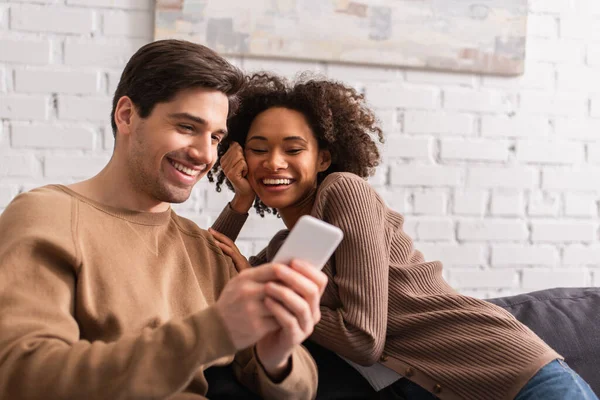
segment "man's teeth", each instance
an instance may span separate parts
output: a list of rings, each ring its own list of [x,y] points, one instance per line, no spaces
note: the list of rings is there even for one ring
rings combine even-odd
[[[196,176],[201,172],[198,170],[193,170],[195,169],[188,168],[179,163],[172,160],[170,160],[172,165],[179,171],[191,176]]]
[[[263,179],[263,183],[266,185],[287,185],[291,184],[292,180],[290,179]]]

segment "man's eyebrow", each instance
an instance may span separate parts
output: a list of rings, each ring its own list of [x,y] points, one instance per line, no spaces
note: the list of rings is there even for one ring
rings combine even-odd
[[[206,120],[200,117],[193,115],[192,114],[183,112],[184,113],[175,113],[169,114],[169,117],[177,119],[185,119],[190,120],[200,125],[207,125],[207,124]],[[228,133],[226,129],[220,129],[214,132],[217,133],[222,133],[225,137]]]

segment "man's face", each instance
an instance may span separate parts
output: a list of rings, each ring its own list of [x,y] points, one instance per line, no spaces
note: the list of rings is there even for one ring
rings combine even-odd
[[[127,149],[128,153],[127,162],[130,181],[136,190],[158,201],[172,203],[181,203],[188,199],[195,184],[210,170],[217,158],[217,146],[226,134],[226,123],[228,111],[228,99],[222,92],[201,88],[180,91],[174,99],[166,103],[157,103],[148,118],[141,119],[136,113],[132,119],[131,135]]]

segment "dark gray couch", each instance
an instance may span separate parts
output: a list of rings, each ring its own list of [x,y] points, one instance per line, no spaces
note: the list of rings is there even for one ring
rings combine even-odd
[[[493,299],[489,301],[504,308],[531,329],[547,343],[565,358],[566,362],[587,381],[595,392],[600,395],[600,288],[556,288],[508,297]]]

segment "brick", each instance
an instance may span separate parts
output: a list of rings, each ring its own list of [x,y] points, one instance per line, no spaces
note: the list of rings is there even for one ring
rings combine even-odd
[[[416,232],[417,230],[417,238],[422,241],[449,241],[455,238],[454,222],[449,219],[432,219],[430,220],[416,219],[417,223]]]
[[[587,106],[587,99],[584,94],[575,92],[562,92],[558,94],[552,94],[543,92],[523,91],[520,96],[521,99],[520,108],[522,112],[533,114],[548,114],[560,116],[580,116],[585,113]]]
[[[581,41],[564,39],[554,40],[556,39],[527,38],[526,51],[528,61],[573,64],[577,64],[582,61],[584,53],[584,47]]]
[[[559,25],[560,27],[560,37],[568,39],[587,39],[591,35],[592,27],[592,20],[587,18],[580,15],[572,14],[568,14],[560,17]]]
[[[50,63],[50,42],[46,40],[15,39],[5,38],[0,40],[0,62],[4,62],[20,64],[31,64],[44,65]]]
[[[437,192],[425,192],[423,193],[414,193],[413,198],[414,204],[413,209],[413,213],[417,214],[434,215],[441,215],[445,214],[447,199],[445,193]]]
[[[121,71],[118,72],[110,72],[107,74],[108,78],[108,93],[111,98],[111,100],[115,93],[121,76]],[[383,132],[387,133],[389,132],[385,131]]]
[[[95,135],[94,130],[88,127],[82,126],[62,126],[55,124],[12,124],[11,129],[11,143],[14,148],[24,148],[77,149],[92,150],[94,145]]]
[[[435,133],[444,134],[450,134],[471,135],[475,134],[474,127],[474,116],[467,114],[439,112],[407,111],[404,114],[404,131],[407,133],[424,133],[431,134]]]
[[[556,136],[565,138],[599,140],[600,138],[600,120],[594,120],[582,118],[557,118],[554,122]]]
[[[495,116],[483,115],[481,121],[481,130],[482,136],[493,137],[543,137],[549,135],[550,126],[549,119],[544,117],[538,117],[516,116],[512,117],[504,116]]]
[[[65,120],[90,121],[110,122],[110,115],[112,107],[112,99],[109,97],[85,97],[65,95],[58,95],[58,114],[60,119]]]
[[[111,126],[105,126],[103,130],[103,149],[106,150],[112,151],[114,149],[115,141],[113,133],[112,128]]]
[[[589,163],[596,164],[600,164],[600,144],[596,143],[591,143],[587,144],[587,159]]]
[[[522,282],[523,288],[530,290],[538,290],[556,287],[588,287],[590,282],[588,270],[584,269],[577,269],[573,268],[565,269],[539,269],[526,269],[523,271]]]
[[[0,155],[0,177],[30,177],[38,175],[39,165],[33,154],[6,154],[4,155]]]
[[[418,222],[411,218],[409,218],[405,220],[403,225],[402,228],[406,235],[410,238],[416,238],[417,236],[417,230]]]
[[[407,195],[404,189],[384,187],[384,188],[377,189],[378,192],[384,200],[388,207],[399,213],[405,213],[407,210]]]
[[[391,185],[416,186],[421,186],[425,187],[432,186],[438,186],[442,187],[451,186],[457,186],[461,184],[462,179],[462,168],[445,166],[419,165],[399,165],[391,167]]]
[[[528,4],[529,6],[529,10],[538,13],[550,13],[561,14],[573,10],[574,5],[573,0],[530,0]]]
[[[551,266],[557,265],[560,258],[558,249],[556,247],[547,245],[536,245],[506,244],[504,245],[493,245],[491,252],[491,263],[493,267],[506,266],[536,266],[540,265]]]
[[[454,287],[463,288],[508,288],[516,286],[518,283],[518,275],[515,271],[507,269],[494,270],[490,269],[484,270],[462,269],[454,268],[449,272],[449,284]]]
[[[597,224],[593,222],[583,221],[553,221],[535,221],[531,223],[532,231],[532,242],[539,242],[566,243],[579,242],[592,242],[596,240],[597,234]]]
[[[367,84],[365,88],[367,102],[372,106],[378,108],[394,108],[433,109],[439,107],[439,92],[437,89],[404,85],[392,85],[388,83],[386,84]]]
[[[558,27],[557,20],[556,16],[550,15],[543,15],[529,14],[527,22],[527,37],[556,38],[558,33]]]
[[[560,197],[558,194],[543,192],[536,192],[538,191],[530,193],[528,201],[527,212],[528,216],[555,216],[558,214],[560,207]]]
[[[51,178],[90,178],[102,170],[108,161],[110,157],[103,156],[85,155],[76,156],[74,155],[46,155],[44,162],[44,176]]]
[[[103,34],[106,36],[115,36],[141,38],[152,40],[154,29],[154,14],[151,14],[146,11],[107,11],[103,13]]]
[[[1,5],[0,3],[0,31],[8,29],[9,25],[9,6],[7,5]]]
[[[234,193],[230,190],[223,184],[221,192],[217,192],[215,184],[208,184],[207,191],[206,209],[210,211],[221,211],[227,203],[233,199]]]
[[[538,185],[538,175],[536,170],[528,167],[472,167],[468,169],[467,185],[471,187],[482,188],[499,188],[522,189],[530,189]]]
[[[442,262],[446,266],[477,266],[486,264],[485,255],[485,246],[477,244],[463,244],[459,245],[455,244],[433,243],[423,243],[419,242],[414,245],[424,256],[426,260],[431,261],[437,260]]]
[[[48,102],[46,98],[41,96],[26,96],[9,94],[0,96],[0,118],[5,118],[13,120],[27,120],[31,119],[36,120],[43,120],[47,119],[48,107]]]
[[[143,42],[137,40],[115,41],[84,41],[78,40],[67,40],[65,44],[65,64],[75,66],[96,66],[114,68],[116,67],[123,68],[129,59],[138,49]]]
[[[586,57],[586,61],[589,66],[597,67],[600,66],[600,44],[593,44],[589,43],[587,47]]]
[[[408,82],[419,83],[430,83],[443,86],[450,85],[455,85],[473,87],[477,84],[477,75],[466,73],[441,72],[435,71],[430,71],[408,70],[406,73],[406,79]]]
[[[252,212],[250,218],[248,219],[240,233],[239,238],[248,240],[255,239],[270,239],[280,230],[286,228],[282,220],[270,215],[265,216],[265,218],[261,218]]]
[[[455,190],[453,197],[453,210],[454,214],[461,215],[483,216],[485,214],[487,206],[487,195],[485,191],[479,190]]]
[[[596,88],[600,87],[600,74],[598,74],[597,68],[593,68],[589,66],[571,65],[559,65],[557,68],[557,85],[560,90],[575,90],[586,91],[590,88]]]
[[[491,140],[470,140],[448,139],[441,141],[441,151],[440,153],[442,160],[466,160],[497,161],[507,161],[509,153],[509,142],[501,140],[489,141]]]
[[[591,98],[591,101],[590,116],[600,118],[600,96],[596,96]]]
[[[522,192],[506,191],[495,191],[492,196],[491,205],[491,214],[495,216],[523,216],[525,207]]]
[[[572,164],[582,162],[585,157],[584,146],[580,143],[561,141],[554,141],[550,142],[544,141],[518,141],[516,148],[516,157],[518,161],[533,163],[556,164]]]
[[[568,265],[581,265],[598,266],[598,261],[600,258],[600,245],[595,244],[590,246],[584,246],[580,244],[576,244],[574,245],[566,246],[563,252],[563,264]]]
[[[556,189],[563,190],[596,191],[597,189],[597,184],[600,180],[600,169],[580,169],[572,170],[552,169],[548,168],[543,170],[542,181],[542,188],[545,189],[552,190]]]
[[[24,5],[17,7],[12,7],[10,15],[11,30],[22,31],[45,32],[69,34],[88,34],[94,31],[95,27],[94,18],[94,14],[92,10],[63,7],[58,6],[46,7]]]
[[[458,240],[477,241],[519,241],[526,240],[529,234],[525,223],[521,221],[511,220],[479,220],[475,221],[460,221],[458,225]]]
[[[528,62],[525,67],[524,74],[519,76],[483,76],[483,87],[510,89],[516,90],[527,89],[546,89],[554,87],[555,73],[553,64]]]
[[[45,69],[41,70],[17,70],[15,84],[17,92],[34,93],[50,93],[87,94],[96,93],[98,90],[98,76],[97,72],[83,71],[51,70]]]
[[[393,82],[401,80],[400,70],[397,68],[376,67],[366,66],[352,65],[333,63],[328,63],[327,68],[327,76],[333,79],[350,83],[355,82],[376,82],[378,81]]]
[[[407,158],[428,160],[432,158],[432,139],[428,138],[416,138],[398,135],[394,136],[387,136],[385,146],[383,146],[383,157],[392,159],[397,158]]]
[[[67,5],[74,5],[86,7],[104,7],[109,8],[128,9],[151,10],[153,6],[155,0],[67,0]]]
[[[372,176],[368,178],[369,183],[375,187],[379,186],[383,186],[387,185],[388,179],[388,169],[386,165],[381,165],[375,170],[375,174]]]
[[[463,89],[444,89],[444,108],[450,110],[480,112],[491,112],[498,113],[512,111],[515,107],[516,99],[510,94],[492,90],[482,90],[478,91]]]
[[[397,111],[391,109],[385,110],[373,109],[374,112],[378,121],[379,126],[382,130],[385,136],[389,137],[393,135],[399,134],[402,132],[402,128],[401,124],[399,120],[400,118]]]
[[[598,197],[594,195],[582,193],[565,193],[565,216],[570,217],[598,217]]]
[[[0,184],[0,208],[5,208],[12,200],[18,193],[18,185]]]

